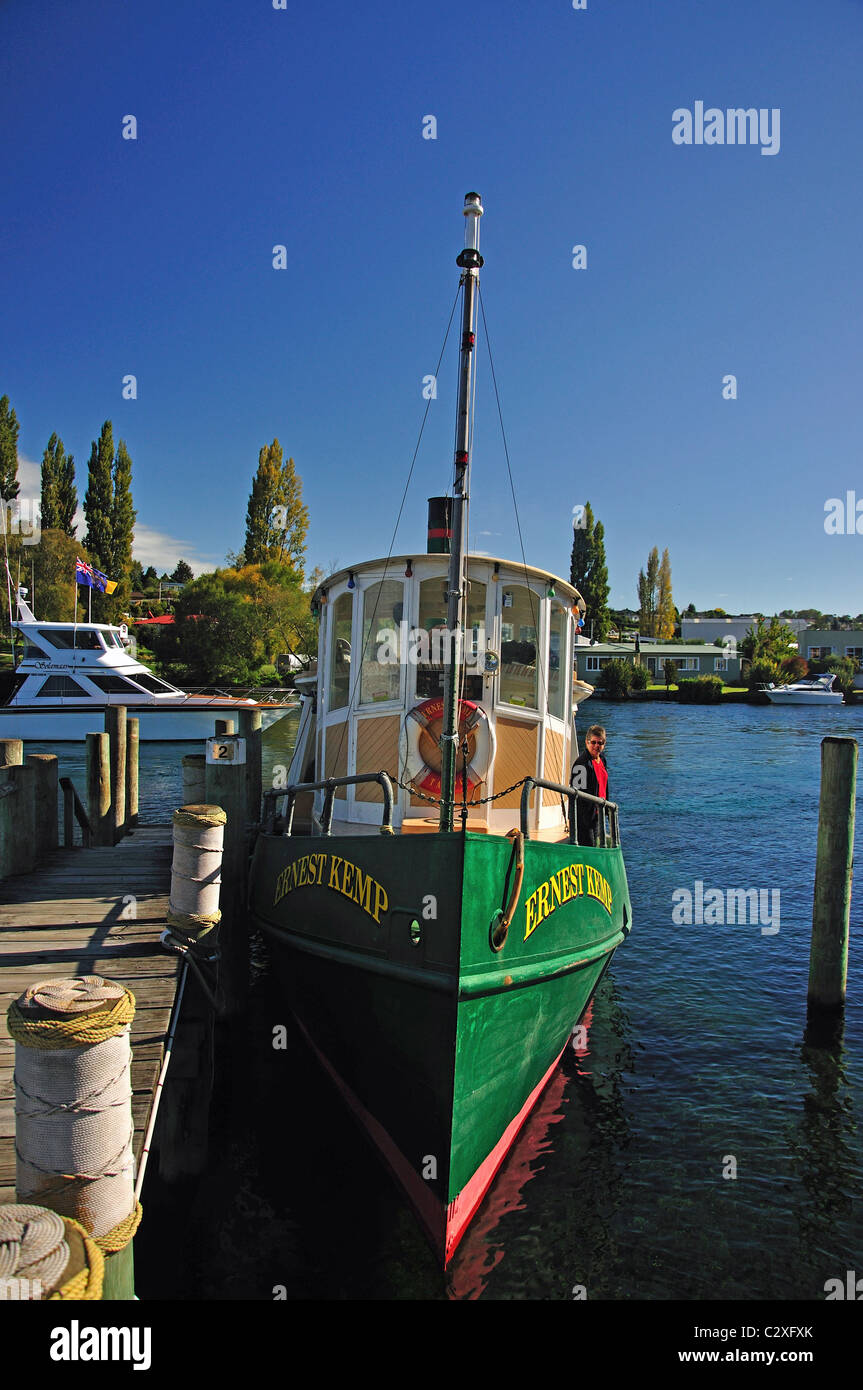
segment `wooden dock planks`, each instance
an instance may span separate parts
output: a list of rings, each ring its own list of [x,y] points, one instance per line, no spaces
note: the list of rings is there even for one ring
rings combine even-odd
[[[15,1201],[13,1045],[6,1028],[6,1009],[30,985],[45,978],[98,974],[121,982],[135,994],[136,1012],[132,1027],[132,1079],[136,1166],[140,1160],[177,985],[179,959],[158,946],[168,905],[172,851],[171,826],[139,826],[115,847],[55,851],[35,872],[0,882],[0,1203]]]

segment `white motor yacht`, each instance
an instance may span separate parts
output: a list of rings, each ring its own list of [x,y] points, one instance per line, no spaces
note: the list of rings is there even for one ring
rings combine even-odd
[[[763,692],[773,704],[782,705],[817,704],[837,704],[843,702],[843,693],[832,689],[836,674],[829,673],[820,677],[783,686],[777,686],[772,683],[760,687]]]
[[[124,705],[129,715],[138,718],[140,741],[194,741],[213,737],[215,718],[230,718],[243,709],[260,709],[264,730],[295,705],[269,703],[223,695],[190,695],[156,676],[133,655],[126,627],[92,623],[38,622],[26,601],[26,589],[17,595],[18,619],[13,625],[18,663],[13,671],[0,672],[0,737],[49,742],[83,742],[87,733],[102,731],[106,706]]]

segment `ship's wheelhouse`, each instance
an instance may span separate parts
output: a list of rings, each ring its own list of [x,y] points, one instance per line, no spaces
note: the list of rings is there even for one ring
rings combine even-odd
[[[409,712],[442,695],[446,640],[447,554],[373,561],[333,574],[315,593],[321,619],[315,717],[302,724],[290,780],[317,780],[385,770],[405,783]],[[512,827],[520,802],[521,787],[483,805],[479,799],[499,794],[528,775],[568,784],[573,751],[572,641],[584,604],[574,587],[546,572],[485,556],[468,556],[461,697],[479,706],[486,716],[494,757],[469,799],[471,827],[501,833]],[[339,787],[335,797],[334,830],[379,824],[381,795],[376,785]],[[405,830],[432,829],[438,806],[413,792],[397,786],[395,822]],[[534,794],[532,829],[553,834],[565,825],[560,799],[548,791]]]

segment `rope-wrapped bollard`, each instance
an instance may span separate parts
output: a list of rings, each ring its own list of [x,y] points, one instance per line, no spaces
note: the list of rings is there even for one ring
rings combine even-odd
[[[79,1222],[39,1206],[12,1204],[0,1206],[0,1301],[99,1300],[102,1296],[104,1272],[104,1257],[100,1248]]]
[[[121,985],[92,975],[77,979],[44,981],[30,987],[7,1011],[8,1031],[15,1042],[16,1182],[18,1199],[33,1200],[79,1222],[111,1258],[106,1273],[106,1297],[133,1297],[131,1242],[142,1212],[135,1200],[130,1068],[130,1028],[135,1009],[134,996]]]
[[[184,806],[173,812],[173,852],[171,889],[167,922],[173,933],[195,942],[213,931],[220,921],[219,899],[221,884],[221,871],[226,815],[220,806],[200,804]]]

